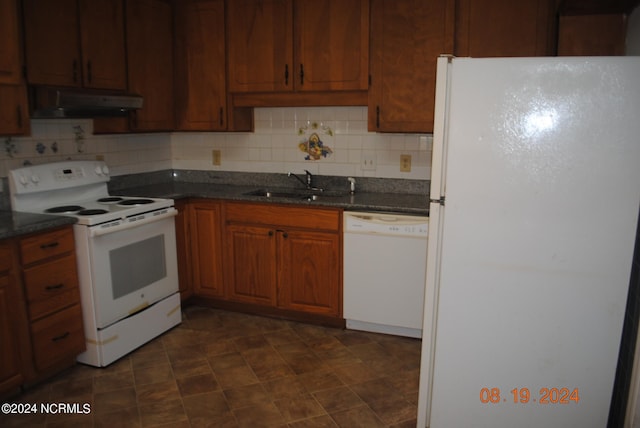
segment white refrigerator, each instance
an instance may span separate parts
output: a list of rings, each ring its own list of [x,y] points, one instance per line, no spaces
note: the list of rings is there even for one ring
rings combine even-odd
[[[479,59],[442,57],[438,59],[427,271],[418,416],[418,427],[443,428],[606,427],[618,357],[640,207],[640,57],[501,58]]]

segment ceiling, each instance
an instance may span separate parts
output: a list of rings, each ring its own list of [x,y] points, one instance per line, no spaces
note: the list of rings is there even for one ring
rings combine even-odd
[[[600,14],[611,14],[622,13],[629,14],[640,4],[640,0],[559,0],[559,11],[560,15],[577,15]]]

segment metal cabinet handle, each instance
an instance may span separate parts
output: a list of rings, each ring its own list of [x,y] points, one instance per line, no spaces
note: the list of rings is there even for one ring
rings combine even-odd
[[[289,76],[289,69],[288,64],[285,64],[285,71],[284,75],[285,79],[285,85],[288,86]]]
[[[59,244],[59,242],[55,241],[57,242],[53,242],[45,244],[40,245],[40,248],[44,250],[44,249],[48,249],[57,247]]]
[[[50,285],[49,285],[44,288],[48,291],[51,291],[60,289],[64,287],[64,284],[62,283],[58,283],[60,284]]]
[[[92,81],[92,63],[91,61],[87,61],[87,74],[88,82],[91,83]]]
[[[23,127],[22,112],[22,108],[20,104],[18,104],[17,107],[16,111],[17,115],[17,123],[18,129],[22,129]]]
[[[68,331],[58,336],[52,338],[51,340],[54,342],[56,342],[62,340],[66,338],[70,335],[70,331],[69,333]]]

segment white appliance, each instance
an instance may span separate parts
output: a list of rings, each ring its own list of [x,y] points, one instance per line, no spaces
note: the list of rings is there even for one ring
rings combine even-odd
[[[418,417],[419,427],[606,427],[611,400],[632,263],[640,198],[640,57],[456,59],[438,58],[432,177],[424,327]]]
[[[167,330],[181,322],[180,298],[178,284],[174,218],[177,212],[171,199],[109,196],[107,186],[110,176],[107,164],[96,161],[67,161],[25,167],[10,171],[9,179],[12,208],[17,211],[73,216],[77,219],[74,229],[77,262],[87,350],[78,357],[78,361],[95,366],[106,366]]]
[[[424,287],[428,229],[428,217],[375,212],[345,212],[343,216],[343,315],[346,320],[346,327],[352,329],[420,338],[422,332]]]

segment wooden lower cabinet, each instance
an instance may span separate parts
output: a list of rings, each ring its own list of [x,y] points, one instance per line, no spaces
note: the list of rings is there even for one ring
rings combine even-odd
[[[36,321],[31,324],[31,332],[33,347],[33,359],[37,370],[42,371],[47,370],[69,360],[75,360],[76,356],[85,350],[85,340],[82,322],[78,322],[83,318],[79,303]]]
[[[337,233],[291,230],[278,236],[278,306],[287,309],[312,313],[323,314],[337,317],[341,316],[340,299],[341,292],[340,281],[341,274],[340,239]]]
[[[19,239],[19,246],[23,284],[29,321],[33,361],[36,377],[44,376],[74,364],[77,355],[85,350],[85,341],[82,312],[80,306],[79,285],[76,260],[74,235],[71,225],[51,231],[35,234]]]
[[[11,243],[2,241],[0,245],[0,396],[20,386],[25,379],[23,368],[20,341],[21,332],[26,329],[26,320],[16,311],[20,306],[24,307],[19,294],[19,285],[16,280],[15,273],[16,268]]]
[[[259,305],[271,314],[331,323],[342,324],[342,295],[341,210],[268,204],[230,202],[225,204],[225,259],[227,299],[235,302]]]
[[[226,240],[227,248],[226,259],[228,286],[228,298],[237,301],[272,306],[277,306],[276,294],[277,274],[275,259],[277,260],[277,239],[275,230],[271,227],[240,224],[234,224],[226,227]]]
[[[186,223],[176,220],[179,267],[191,283],[194,303],[229,309],[336,326],[344,326],[342,315],[342,211],[338,209],[204,199],[190,199],[179,208]]]
[[[82,314],[80,303],[74,239],[72,226],[66,226],[58,229],[0,241],[0,396],[9,395],[20,387],[36,382],[74,364],[77,356],[86,349]]]
[[[189,229],[191,268],[191,278],[194,294],[199,296],[212,297],[224,297],[224,280],[222,268],[222,222],[221,218],[222,202],[213,200],[195,200],[190,203],[187,212],[189,223]]]
[[[190,245],[191,243],[189,217],[189,207],[190,205],[188,200],[175,200],[175,207],[178,213],[175,218],[176,240],[177,263],[178,271],[179,290],[181,297],[181,301],[185,301],[193,295],[191,264],[191,250]]]

